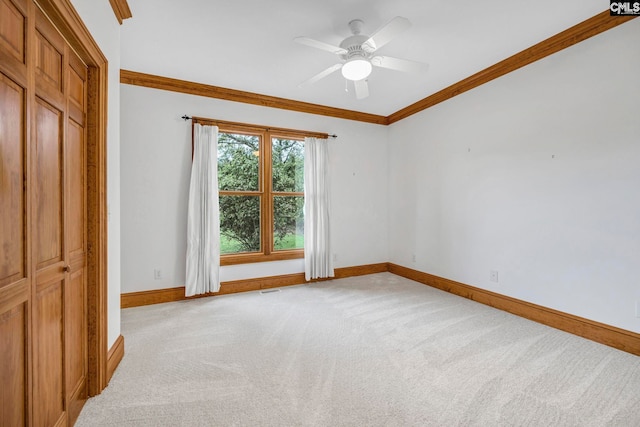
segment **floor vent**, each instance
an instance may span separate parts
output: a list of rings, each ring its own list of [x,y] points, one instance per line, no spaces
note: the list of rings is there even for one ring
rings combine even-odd
[[[279,289],[270,289],[268,290],[264,290],[260,292],[262,294],[273,293],[282,291]]]

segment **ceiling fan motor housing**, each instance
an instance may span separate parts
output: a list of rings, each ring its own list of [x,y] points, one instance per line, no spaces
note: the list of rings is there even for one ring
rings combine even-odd
[[[342,68],[342,74],[346,79],[354,81],[359,81],[367,78],[371,72],[372,65],[370,61],[371,54],[364,49],[363,45],[370,37],[361,34],[363,24],[362,20],[356,19],[349,22],[349,27],[353,35],[348,37],[341,42],[340,47],[348,51],[340,55],[342,59],[346,61]]]
[[[346,54],[342,54],[341,56],[344,60],[348,60],[356,57],[360,57],[364,59],[369,59],[370,54],[364,50],[362,44],[370,38],[365,35],[354,35],[347,38],[340,43],[340,47],[348,51]]]

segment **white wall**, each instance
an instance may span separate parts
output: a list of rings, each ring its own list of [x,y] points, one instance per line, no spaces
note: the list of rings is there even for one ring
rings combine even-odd
[[[332,200],[333,228],[332,233],[337,268],[388,261],[387,216],[387,127],[250,105],[121,84],[121,122],[122,238],[122,293],[184,286],[186,240],[186,213],[188,186],[191,163],[191,123],[179,118],[184,114],[223,120],[338,134],[338,139],[329,141],[333,193]],[[221,281],[295,273],[304,271],[303,260],[224,266],[221,270]],[[162,269],[162,280],[154,280],[154,269]]]
[[[635,76],[640,75],[640,20],[634,20],[395,124],[390,128],[125,85],[121,87],[122,293],[183,286],[187,187],[190,164],[190,123],[179,119],[183,114],[340,134],[339,140],[330,142],[334,191],[334,236],[337,267],[389,261],[639,333],[640,319],[635,316],[635,303],[640,300],[640,140],[640,87]],[[222,267],[222,281],[301,272],[301,260]],[[489,270],[499,271],[499,283],[489,281]],[[152,277],[156,267],[164,272],[161,281]],[[115,119],[110,114],[110,131]]]
[[[108,235],[108,343],[109,349],[120,334],[120,142],[120,105],[119,82],[120,58],[120,26],[108,1],[82,0],[72,0],[72,3],[108,61],[108,70],[109,74],[108,89],[107,168],[107,201],[109,208]]]
[[[390,261],[405,266],[639,333],[640,319],[635,316],[635,303],[640,300],[640,105],[640,54],[640,20],[634,20],[413,116],[392,126],[389,135]],[[499,283],[489,281],[490,270],[499,271]]]

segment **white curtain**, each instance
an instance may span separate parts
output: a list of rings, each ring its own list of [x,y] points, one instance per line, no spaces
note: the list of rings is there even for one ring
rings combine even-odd
[[[217,149],[218,127],[194,124],[193,156],[188,206],[187,243],[186,274],[186,296],[219,291],[220,286],[219,275],[220,242],[219,235],[219,211],[217,165]]]
[[[331,249],[330,228],[330,201],[328,153],[328,143],[327,139],[305,138],[304,183],[305,200],[304,207],[304,230],[305,276],[306,280],[318,278],[334,277],[334,272]]]

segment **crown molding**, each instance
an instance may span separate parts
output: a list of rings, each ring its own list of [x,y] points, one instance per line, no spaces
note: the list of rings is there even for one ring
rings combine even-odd
[[[543,58],[567,48],[637,17],[638,16],[610,16],[610,11],[606,10],[572,27],[485,69],[471,76],[396,112],[387,117],[389,124],[394,123],[479,86]]]
[[[127,70],[120,70],[120,83],[171,91],[243,103],[313,114],[384,125],[388,125],[386,117],[372,114],[297,101],[215,86],[181,80]]]
[[[638,16],[610,16],[610,11],[606,10],[574,26],[481,71],[440,91],[410,105],[388,116],[384,116],[314,104],[237,90],[186,81],[121,69],[120,76],[121,83],[196,95],[287,110],[383,125],[389,125],[438,104],[545,57],[553,54],[631,20]],[[109,0],[113,3],[123,1],[126,5],[126,0]]]
[[[132,13],[126,0],[109,0],[115,15],[119,23],[122,24],[124,20],[132,17]]]

